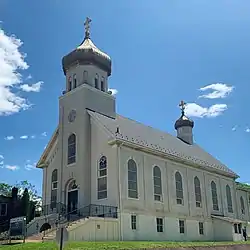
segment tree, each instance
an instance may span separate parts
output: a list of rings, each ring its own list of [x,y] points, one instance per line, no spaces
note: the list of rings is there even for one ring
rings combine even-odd
[[[9,197],[11,196],[12,188],[13,186],[10,185],[6,183],[0,183],[0,195],[3,195]]]
[[[29,193],[27,188],[26,187],[21,198],[21,205],[22,215],[25,216],[26,216],[26,218],[30,216],[28,216],[29,214],[29,208],[30,198]]]
[[[28,222],[34,218],[36,209],[37,210],[41,210],[41,198],[38,194],[36,189],[35,186],[30,183],[26,180],[25,181],[21,181],[16,183],[15,185],[11,185],[6,183],[0,183],[0,195],[5,195],[3,196],[11,197],[12,195],[12,188],[14,187],[18,188],[18,197],[21,201],[22,210],[22,214],[27,217],[27,222]]]

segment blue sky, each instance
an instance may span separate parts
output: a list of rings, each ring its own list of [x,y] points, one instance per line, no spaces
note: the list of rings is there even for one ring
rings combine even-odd
[[[187,111],[195,122],[194,133],[195,141],[241,176],[241,181],[250,183],[250,161],[249,157],[250,139],[249,97],[250,65],[250,2],[246,0],[236,1],[165,0],[149,1],[142,0],[106,1],[93,0],[89,1],[77,0],[73,1],[59,0],[30,1],[0,0],[0,118],[1,122],[0,141],[1,168],[0,181],[14,183],[19,180],[29,180],[41,190],[42,175],[40,170],[34,169],[34,165],[38,160],[58,122],[58,98],[65,87],[65,81],[61,65],[61,58],[81,43],[84,35],[84,21],[87,15],[92,19],[91,28],[91,38],[97,46],[112,57],[113,71],[109,81],[109,86],[118,90],[117,99],[117,111],[123,115],[168,132],[175,135],[173,124],[180,114],[178,104],[182,98],[188,103]]]

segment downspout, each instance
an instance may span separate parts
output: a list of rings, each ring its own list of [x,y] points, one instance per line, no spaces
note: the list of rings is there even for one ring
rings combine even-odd
[[[118,169],[117,167],[118,171],[117,172],[118,176],[117,181],[118,179],[118,194],[119,198],[118,200],[119,206],[119,208],[118,212],[120,221],[119,220],[120,228],[120,240],[123,241],[123,237],[122,222],[122,216],[121,212],[122,204],[121,189],[121,185],[120,170],[120,147],[122,144],[120,145],[118,142],[117,147],[117,157]]]
[[[42,193],[43,198],[43,202],[42,206],[46,207],[47,203],[46,199],[47,197],[47,184],[48,180],[47,175],[47,167],[46,165],[43,169],[43,179],[44,177],[43,182],[43,195]],[[45,213],[44,210],[43,213]]]
[[[63,144],[64,128],[64,105],[62,108],[61,124],[61,172],[60,187],[60,202],[63,203],[65,203],[62,200],[62,196],[63,192],[62,188],[63,176],[63,155],[64,157],[63,148]],[[59,132],[60,134],[60,131]]]

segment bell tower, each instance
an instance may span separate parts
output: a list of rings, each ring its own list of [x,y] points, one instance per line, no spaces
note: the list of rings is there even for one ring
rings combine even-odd
[[[85,28],[85,36],[81,44],[72,51],[63,57],[62,62],[62,66],[65,77],[65,90],[59,100],[59,133],[58,137],[59,143],[59,150],[61,157],[59,165],[61,168],[60,174],[61,184],[61,193],[60,202],[70,206],[74,204],[74,206],[79,208],[91,204],[91,120],[87,110],[91,110],[112,118],[116,118],[115,99],[108,90],[108,79],[111,74],[111,58],[95,46],[90,37],[90,27],[91,19],[87,18],[84,24]],[[75,183],[76,190],[74,190],[74,196],[72,196],[72,191],[69,183]],[[69,204],[69,200],[72,204]]]
[[[88,92],[96,96],[91,96],[95,102],[92,103],[86,103],[88,104],[86,108],[88,108],[106,115],[113,117],[115,116],[115,99],[108,90],[108,78],[111,74],[111,58],[105,53],[98,49],[92,41],[90,37],[90,27],[91,19],[87,17],[84,24],[85,28],[85,36],[82,43],[75,49],[62,58],[62,66],[66,81],[65,90],[63,94],[65,95],[78,91],[82,85],[83,85],[90,90]]]

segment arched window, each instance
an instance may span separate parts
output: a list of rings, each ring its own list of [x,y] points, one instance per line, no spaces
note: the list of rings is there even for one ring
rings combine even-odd
[[[101,82],[101,91],[105,92],[105,86],[104,77],[102,77]]]
[[[102,156],[99,160],[98,169],[98,181],[97,193],[98,199],[103,199],[107,198],[107,158],[106,156]]]
[[[183,190],[182,177],[180,173],[178,172],[176,172],[175,175],[176,191],[176,200],[177,204],[185,205],[184,204],[184,199]]]
[[[73,78],[69,77],[68,84],[68,91],[71,91],[72,89],[72,79]]]
[[[219,211],[217,210],[219,210],[218,201],[217,193],[217,189],[216,185],[214,181],[212,181],[211,184],[212,202],[213,206],[213,210]]]
[[[88,72],[86,71],[84,71],[83,74],[83,83],[87,83],[88,76]]]
[[[58,170],[56,169],[54,170],[53,171],[51,177],[51,209],[52,209],[56,208],[57,198],[58,181]]]
[[[73,78],[74,84],[73,88],[76,88],[77,86],[77,81],[76,74],[74,74]]]
[[[133,198],[137,199],[138,197],[137,177],[137,166],[134,160],[130,159],[128,162],[128,196],[129,198]]]
[[[99,89],[99,78],[98,74],[96,74],[95,79],[95,88],[98,89]]]
[[[197,175],[194,179],[194,185],[195,193],[196,207],[201,207],[202,205],[201,189],[199,177],[198,179]]]
[[[75,134],[71,134],[68,138],[68,164],[71,164],[75,162],[76,160],[76,136]]]
[[[157,201],[162,201],[162,190],[161,175],[161,171],[159,167],[157,166],[156,165],[153,169],[153,173],[154,187],[154,200]]]
[[[233,213],[233,206],[232,201],[231,190],[229,186],[230,185],[226,185],[226,194],[227,202],[228,212]]]
[[[244,200],[242,196],[240,198],[241,212],[243,214],[245,214],[245,209]]]

